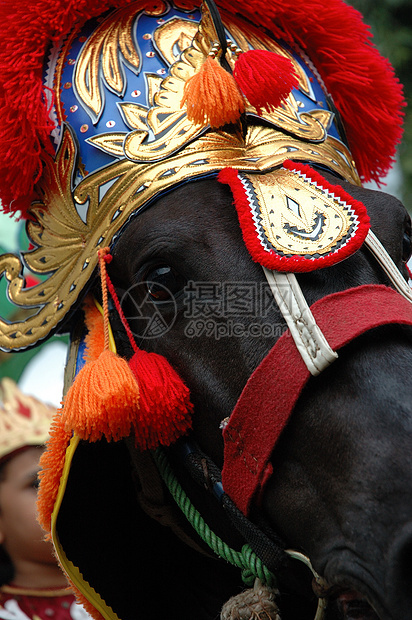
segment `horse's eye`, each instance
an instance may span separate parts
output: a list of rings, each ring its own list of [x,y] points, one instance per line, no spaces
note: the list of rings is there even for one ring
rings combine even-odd
[[[402,259],[406,264],[411,257],[412,253],[412,236],[411,221],[409,217],[406,223],[402,241]]]
[[[412,241],[410,236],[405,232],[403,236],[402,249],[402,260],[406,263],[408,262],[411,257],[412,253]]]
[[[168,265],[157,265],[156,267],[152,267],[145,273],[145,281],[148,293],[152,301],[157,302],[165,302],[169,301],[179,293],[184,287],[186,283],[183,277],[178,272]]]

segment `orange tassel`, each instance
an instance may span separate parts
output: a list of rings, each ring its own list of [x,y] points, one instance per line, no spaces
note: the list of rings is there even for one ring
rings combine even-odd
[[[62,419],[66,431],[74,431],[79,438],[90,441],[97,441],[104,436],[108,441],[112,440],[116,441],[130,434],[135,413],[139,406],[139,388],[126,360],[109,350],[109,333],[108,300],[106,276],[106,264],[109,248],[99,251],[103,306],[103,321],[97,314],[93,305],[86,306],[86,321],[89,331],[86,343],[91,347],[88,356],[89,360],[77,375],[64,400]]]
[[[221,66],[214,58],[209,56],[197,74],[191,77],[185,84],[181,107],[186,103],[188,119],[198,125],[209,125],[213,128],[218,128],[226,124],[237,122],[245,108],[244,99],[232,75]]]
[[[39,522],[43,528],[47,533],[47,539],[51,540],[51,517],[57,497],[65,460],[65,454],[72,435],[71,432],[66,431],[62,422],[61,413],[59,409],[52,422],[50,429],[50,437],[47,443],[47,448],[41,457],[40,462],[41,469],[39,475],[41,483],[39,488],[37,504]]]
[[[130,367],[133,373],[138,380],[140,389],[139,409],[133,422],[137,446],[142,450],[153,449],[160,445],[168,446],[191,429],[192,423],[191,415],[193,411],[189,390],[177,373],[165,358],[155,353],[149,353],[143,350],[138,350],[129,362]]]
[[[105,436],[108,441],[112,440],[116,441],[130,434],[132,422],[139,404],[139,389],[135,379],[126,361],[111,351],[105,350],[97,359],[86,364],[79,373],[66,395],[63,410],[63,417],[66,430],[72,430],[82,439],[95,442]]]
[[[85,342],[86,348],[84,356],[87,362],[96,360],[105,348],[105,335],[104,320],[102,315],[95,303],[94,298],[88,294],[82,307],[85,313],[85,324],[88,331],[87,335],[85,337]]]
[[[170,444],[191,428],[191,415],[193,410],[188,389],[175,371],[164,357],[138,349],[123,313],[114,288],[106,272],[105,263],[111,258],[106,249],[99,252],[101,270],[103,305],[103,318],[93,303],[85,302],[85,321],[89,331],[86,340],[88,349],[87,356],[88,361],[80,371],[66,395],[62,412],[62,424],[66,432],[74,431],[81,440],[96,441],[104,437],[109,441],[129,436],[134,430],[137,446],[144,450]],[[109,350],[109,334],[107,285],[126,330],[135,353],[129,363]]]
[[[240,54],[235,64],[233,75],[239,88],[252,106],[256,108],[258,115],[265,108],[269,113],[279,106],[288,96],[293,88],[298,87],[299,81],[291,60],[276,53],[263,50],[250,50]]]

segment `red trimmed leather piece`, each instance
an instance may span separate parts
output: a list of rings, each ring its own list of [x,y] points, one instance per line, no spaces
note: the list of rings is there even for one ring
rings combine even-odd
[[[303,362],[288,329],[277,342],[249,379],[232,413],[223,435],[225,445],[222,478],[224,490],[244,514],[248,513],[254,495],[268,479],[271,473],[269,460],[280,434],[285,426],[304,387],[311,375]],[[329,295],[313,304],[310,309],[332,349],[337,350],[369,330],[388,324],[412,325],[412,304],[391,288],[381,285],[365,285]]]
[[[323,189],[329,196],[334,195],[335,199],[348,204],[356,215],[358,223],[356,230],[340,249],[331,250],[323,256],[307,258],[299,255],[282,256],[273,246],[269,250],[263,246],[260,236],[262,230],[255,222],[249,196],[243,184],[239,171],[229,167],[222,170],[218,176],[218,180],[229,185],[233,195],[244,242],[249,253],[254,261],[271,270],[296,273],[311,271],[331,266],[345,259],[359,249],[363,244],[370,227],[370,222],[365,205],[351,196],[339,185],[333,185],[310,166],[299,162],[287,160],[283,163],[283,168],[306,176],[311,186],[316,186]]]

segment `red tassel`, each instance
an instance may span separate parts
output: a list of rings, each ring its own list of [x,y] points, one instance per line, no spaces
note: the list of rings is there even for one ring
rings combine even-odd
[[[181,107],[186,103],[188,119],[198,125],[209,125],[213,128],[219,128],[226,124],[237,122],[245,107],[245,103],[241,93],[232,75],[227,71],[212,57],[208,57],[199,71],[186,82]]]
[[[193,410],[189,390],[176,372],[165,358],[155,353],[149,353],[143,350],[138,350],[133,356],[129,362],[130,367],[138,381],[140,389],[139,409],[133,421],[136,439],[136,444],[141,450],[153,449],[160,445],[169,445],[189,430],[192,425],[191,415]]]
[[[293,88],[298,87],[299,81],[292,63],[289,59],[273,52],[262,50],[250,50],[240,54],[235,64],[233,75],[240,89],[253,107],[255,107],[260,116],[263,108],[270,112],[281,104],[288,96]]]

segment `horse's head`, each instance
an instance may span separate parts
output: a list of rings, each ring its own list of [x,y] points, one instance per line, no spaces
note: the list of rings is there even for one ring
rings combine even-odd
[[[410,328],[396,323],[395,315],[379,322],[388,289],[376,287],[389,281],[368,247],[338,265],[297,277],[306,300],[312,305],[326,335],[337,344],[336,330],[342,329],[343,341],[354,339],[339,350],[339,358],[317,376],[311,378],[288,331],[283,337],[284,347],[271,349],[287,327],[260,267],[255,264],[242,244],[230,193],[215,180],[206,180],[183,187],[156,202],[156,223],[148,211],[133,221],[115,246],[110,270],[136,338],[148,349],[166,356],[190,388],[194,410],[192,435],[200,447],[219,467],[223,466],[222,422],[232,414],[232,420],[223,432],[226,444],[225,482],[243,507],[249,506],[250,485],[255,494],[251,514],[281,536],[287,547],[302,550],[328,584],[330,618],[369,617],[370,609],[364,599],[370,600],[381,618],[407,618],[409,613],[410,538],[411,468],[407,465],[410,442],[411,406],[408,377],[412,360]],[[410,251],[409,217],[399,201],[380,192],[354,188],[344,182],[343,187],[367,205],[372,225],[405,278],[405,263]],[[158,325],[173,326],[154,338],[147,321],[156,315]],[[279,431],[272,428],[294,408],[287,425],[273,450]],[[256,482],[248,476],[254,458],[263,459],[265,468],[256,472]],[[324,315],[319,309],[326,296],[331,304]],[[214,227],[201,226],[206,211]],[[195,203],[198,213],[188,221],[188,213]],[[145,309],[145,321],[138,317],[138,308]]]
[[[111,3],[92,3],[81,21],[76,14],[58,25],[44,17],[33,25],[43,43],[53,39],[44,76],[45,92],[54,91],[55,101],[35,105],[37,127],[28,126],[26,174],[18,176],[20,154],[9,149],[11,125],[5,138],[12,173],[5,176],[2,200],[23,210],[38,175],[27,229],[35,250],[25,254],[26,266],[47,278],[36,287],[24,288],[19,258],[6,254],[0,267],[10,281],[9,296],[16,304],[36,309],[23,323],[1,323],[0,345],[8,351],[32,346],[58,329],[71,329],[72,339],[64,406],[56,417],[44,467],[40,505],[42,523],[51,531],[62,566],[96,618],[134,619],[137,601],[121,592],[143,580],[140,608],[155,617],[150,603],[156,595],[150,573],[130,560],[138,555],[153,567],[153,549],[167,558],[162,574],[175,607],[183,573],[192,588],[199,573],[202,586],[198,604],[189,599],[181,617],[213,618],[227,596],[237,595],[223,610],[223,618],[235,617],[249,596],[256,611],[276,618],[274,572],[278,581],[278,602],[284,620],[310,618],[319,597],[318,619],[326,599],[328,620],[375,617],[393,620],[410,619],[409,564],[411,553],[411,469],[408,463],[412,415],[407,382],[412,370],[412,307],[406,265],[411,253],[411,220],[397,199],[361,187],[361,180],[377,179],[388,168],[399,134],[401,95],[399,84],[371,44],[357,13],[338,0],[309,14],[300,6],[265,2],[252,8],[241,2],[243,18],[222,0],[222,19],[210,0],[201,7],[179,0],[172,5],[121,1],[104,16]],[[21,57],[21,83],[30,83],[38,39],[24,40],[26,56],[9,20],[3,63],[5,74]],[[256,577],[255,590],[240,594],[230,568],[211,568],[208,547],[242,570],[247,584]],[[194,551],[176,546],[145,514],[170,526]],[[310,566],[316,578],[301,572],[296,557]],[[5,108],[17,93],[4,89]],[[174,505],[172,495],[190,522],[189,526]],[[167,571],[167,561],[179,563],[177,571]],[[47,140],[52,127],[56,153]]]

